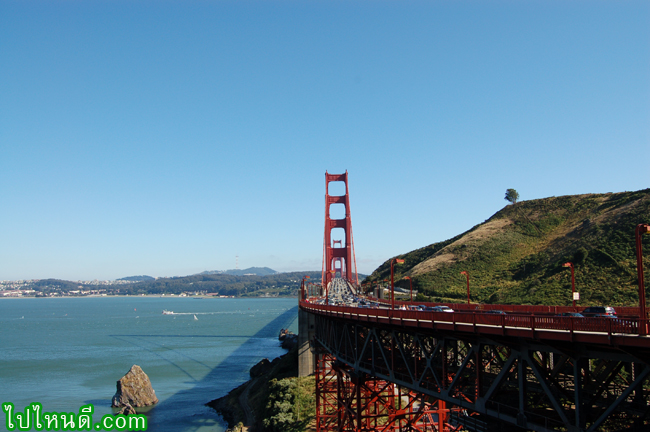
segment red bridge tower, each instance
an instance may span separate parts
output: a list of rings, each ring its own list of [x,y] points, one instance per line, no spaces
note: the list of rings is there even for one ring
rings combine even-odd
[[[345,174],[331,174],[325,173],[326,180],[325,209],[325,224],[324,247],[322,277],[324,290],[337,272],[341,277],[358,286],[358,279],[352,232],[350,213],[348,179],[348,174],[346,170]],[[345,195],[335,196],[329,195],[329,182],[345,182]],[[345,207],[345,219],[332,219],[330,216],[330,206],[333,204],[343,204]],[[332,230],[336,228],[342,228],[344,233],[345,238],[343,242],[340,239],[332,240]],[[336,243],[340,247],[333,247]]]

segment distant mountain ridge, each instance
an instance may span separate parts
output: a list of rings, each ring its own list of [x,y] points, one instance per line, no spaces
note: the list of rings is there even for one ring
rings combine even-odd
[[[155,278],[150,276],[145,275],[141,275],[139,276],[132,276],[116,279],[116,281],[136,282],[140,282],[147,281],[155,280]]]
[[[249,275],[264,276],[271,275],[279,273],[274,270],[267,267],[250,267],[250,268],[239,270],[241,269],[231,269],[223,271],[219,270],[213,271],[206,271],[198,274],[201,275],[205,275],[224,274],[240,276]]]
[[[276,273],[262,276],[254,275],[235,275],[222,272],[218,274],[199,274],[181,277],[159,278],[153,280],[123,285],[107,286],[107,289],[118,291],[123,294],[137,295],[145,293],[152,294],[179,294],[183,292],[190,292],[217,293],[228,296],[297,296],[301,288],[302,279],[306,275],[310,276],[310,281],[320,282],[321,271],[305,271],[304,272]],[[249,271],[248,268],[240,272]]]
[[[636,270],[635,229],[639,223],[650,223],[650,189],[633,192],[563,196],[523,201],[508,205],[484,222],[455,237],[397,256],[405,261],[404,265],[394,265],[396,286],[409,289],[409,281],[402,278],[409,275],[414,288],[429,299],[444,302],[466,302],[466,279],[460,272],[469,272],[471,301],[489,303],[571,305],[571,271],[562,264],[572,262],[575,267],[576,291],[581,294],[577,306],[598,305],[638,305],[638,283]],[[375,282],[390,278],[390,258],[374,271],[366,280]],[[650,236],[644,236],[643,243],[644,267],[647,275],[650,270]]]

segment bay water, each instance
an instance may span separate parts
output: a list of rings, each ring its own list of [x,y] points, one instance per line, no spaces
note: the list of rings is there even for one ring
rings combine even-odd
[[[222,396],[249,379],[249,369],[264,357],[272,359],[285,353],[277,339],[280,329],[285,328],[297,332],[297,299],[207,299],[149,296],[145,297],[105,297],[0,299],[0,402],[12,402],[18,411],[33,402],[40,402],[45,412],[78,412],[81,406],[89,403],[94,405],[93,422],[98,422],[104,414],[114,413],[110,402],[116,390],[116,382],[135,364],[139,365],[149,377],[160,402],[146,413],[149,431],[223,432],[227,428],[220,416],[203,404]],[[6,431],[4,412],[0,412],[0,431]],[[174,311],[173,315],[162,315],[163,310]]]

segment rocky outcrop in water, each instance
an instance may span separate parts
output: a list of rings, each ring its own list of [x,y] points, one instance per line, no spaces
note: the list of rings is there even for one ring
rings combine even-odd
[[[292,332],[287,329],[281,329],[280,333],[278,338],[281,343],[282,348],[289,350],[289,351],[296,347],[298,343],[298,335]]]
[[[116,413],[116,415],[128,415],[137,414],[136,410],[128,403],[120,409],[119,412]]]
[[[112,400],[112,407],[125,407],[129,405],[132,407],[141,407],[153,405],[159,401],[152,387],[149,378],[138,365],[133,365],[129,371],[117,382],[117,390]]]

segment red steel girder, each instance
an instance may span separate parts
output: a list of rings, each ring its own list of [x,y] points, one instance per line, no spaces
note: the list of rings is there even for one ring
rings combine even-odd
[[[423,432],[427,431],[448,432],[460,430],[462,426],[458,423],[454,426],[450,421],[452,414],[458,414],[461,410],[446,403],[409,390],[388,381],[377,379],[365,373],[358,374],[346,364],[337,361],[335,357],[326,351],[320,350],[317,360],[316,381],[316,427],[318,432],[332,431],[343,432]]]
[[[568,430],[589,432],[612,430],[621,425],[650,431],[650,366],[641,351],[613,351],[607,347],[599,352],[598,346],[574,344],[553,345],[513,338],[461,338],[462,334],[423,328],[415,330],[399,326],[378,325],[370,321],[363,323],[316,315],[316,341],[336,358],[340,365],[336,367],[341,409],[338,424],[348,424],[343,430],[357,430],[355,420],[361,411],[353,402],[355,385],[360,386],[361,398],[371,394],[362,384],[372,380],[393,383],[396,388],[410,389],[419,398],[440,399],[451,406],[462,407],[484,420],[492,416],[503,422],[536,431]],[[395,404],[385,403],[383,425],[417,428],[416,420],[407,425],[398,421],[401,414]],[[475,417],[455,414],[455,424],[471,422]],[[351,384],[344,384],[349,374]]]

